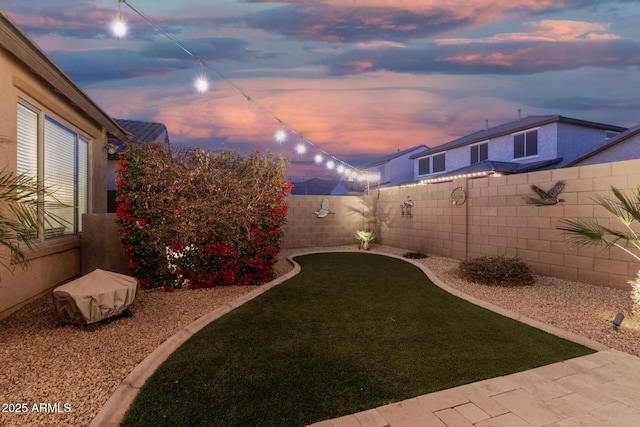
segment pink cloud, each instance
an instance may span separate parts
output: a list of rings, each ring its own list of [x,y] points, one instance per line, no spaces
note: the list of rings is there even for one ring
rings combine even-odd
[[[446,38],[434,40],[437,44],[446,45],[477,44],[487,44],[517,42],[571,42],[588,40],[591,41],[605,41],[618,40],[621,38],[614,34],[606,33],[609,28],[609,24],[603,23],[595,23],[582,21],[560,20],[543,20],[526,24],[524,25],[529,31],[513,33],[502,33],[491,37],[474,39],[466,38]]]
[[[296,160],[312,160],[316,152],[313,145],[340,159],[356,156],[374,158],[420,144],[434,145],[450,140],[449,129],[442,121],[449,120],[440,106],[446,101],[440,96],[413,85],[421,81],[420,77],[374,73],[366,78],[343,79],[331,81],[279,79],[275,78],[245,79],[239,86],[252,88],[250,95],[312,144],[306,156],[295,155],[294,148],[300,137],[292,133],[284,145],[274,143],[274,131],[281,125],[267,112],[263,111],[222,84],[213,82],[211,91],[201,95],[194,93],[188,84],[177,88],[165,87],[162,99],[157,99],[157,89],[140,87],[133,98],[127,98],[128,89],[93,90],[93,96],[113,117],[163,122],[167,126],[172,141],[197,141],[201,144],[212,143],[214,148],[224,147],[234,149],[239,146],[281,152]],[[152,117],[138,117],[138,111],[157,111]]]

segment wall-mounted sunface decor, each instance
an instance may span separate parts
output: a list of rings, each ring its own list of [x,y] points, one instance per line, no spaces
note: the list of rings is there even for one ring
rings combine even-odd
[[[328,214],[332,214],[335,212],[330,212],[329,209],[329,200],[325,198],[326,199],[323,199],[321,203],[321,207],[318,211],[312,212],[319,218],[323,218],[327,216]]]
[[[450,199],[453,206],[459,206],[463,205],[466,201],[466,197],[467,197],[465,188],[460,186],[453,189],[451,195]]]
[[[557,197],[563,189],[565,185],[565,181],[558,181],[549,191],[545,191],[541,189],[535,185],[531,185],[530,188],[537,193],[540,199],[534,198],[527,195],[524,199],[527,204],[532,204],[540,206],[547,205],[553,205],[559,202],[564,202],[564,200]]]
[[[403,218],[411,218],[412,216],[412,208],[414,204],[411,200],[409,195],[408,197],[407,195],[407,200],[402,202],[401,207],[401,213]]]

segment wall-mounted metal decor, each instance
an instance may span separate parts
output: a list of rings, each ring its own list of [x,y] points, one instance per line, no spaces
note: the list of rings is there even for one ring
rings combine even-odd
[[[407,195],[407,200],[402,202],[401,207],[401,211],[403,219],[404,218],[411,218],[412,216],[412,208],[414,204],[411,200],[409,195],[408,197]]]
[[[565,181],[558,181],[550,190],[546,192],[535,185],[531,185],[530,188],[537,193],[540,199],[535,198],[528,196],[524,198],[527,204],[532,204],[540,206],[547,205],[553,205],[559,202],[564,202],[564,200],[557,197],[563,189],[565,185]]]
[[[321,207],[318,211],[312,212],[319,218],[323,218],[327,216],[328,214],[332,213],[334,213],[329,211],[329,200],[325,198],[325,200],[324,198],[321,203]]]
[[[450,200],[452,205],[455,206],[459,206],[463,205],[466,201],[467,196],[466,194],[466,190],[465,188],[460,186],[453,189],[451,195]]]

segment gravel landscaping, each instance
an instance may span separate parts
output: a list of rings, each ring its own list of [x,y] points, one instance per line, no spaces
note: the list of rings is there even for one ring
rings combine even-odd
[[[4,411],[0,413],[0,426],[87,426],[127,374],[160,344],[183,327],[217,307],[228,303],[250,291],[252,287],[220,287],[208,290],[165,292],[158,290],[141,291],[131,307],[132,317],[124,317],[103,325],[95,332],[87,332],[78,326],[61,324],[54,311],[50,294],[40,298],[0,322],[0,402]],[[514,288],[481,286],[461,279],[455,272],[459,261],[438,257],[430,257],[416,261],[426,265],[445,283],[475,297],[543,322],[591,339],[618,350],[640,357],[640,320],[629,317],[631,307],[629,293],[625,291],[537,276],[536,285]],[[275,269],[278,276],[292,269],[285,257],[293,251],[284,251]],[[371,251],[402,255],[406,250],[375,245]],[[618,332],[614,331],[610,322],[618,312],[623,312],[626,317]],[[357,249],[357,246],[325,249]],[[26,413],[15,412],[26,407]]]

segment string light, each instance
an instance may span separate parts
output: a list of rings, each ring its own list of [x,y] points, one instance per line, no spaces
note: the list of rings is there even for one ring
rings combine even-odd
[[[118,13],[116,18],[112,26],[112,30],[114,34],[117,38],[120,38],[125,36],[127,31],[126,27],[120,8],[120,0],[118,2]]]
[[[277,129],[274,136],[274,139],[276,142],[281,144],[285,142],[287,138],[287,133],[285,129],[281,128],[279,129]]]
[[[137,14],[177,46],[199,63],[217,78],[226,84],[246,99],[248,103],[253,103],[256,107],[274,118],[282,127],[277,130],[274,138],[277,143],[284,143],[288,136],[287,131],[298,136],[303,141],[301,134],[285,123],[274,113],[262,105],[246,93],[238,86],[234,83],[221,75],[213,69],[203,60],[195,55],[188,49],[177,39],[165,30],[150,17],[133,5],[127,0],[118,0],[118,14],[113,27],[114,34],[118,37],[124,36],[126,32],[126,27],[120,11],[120,3],[126,4],[131,10]],[[195,84],[198,92],[202,93],[208,91],[209,85],[204,71],[197,80]],[[311,141],[304,139],[305,145],[302,141],[296,148],[297,154],[302,154],[307,151],[306,144],[313,146],[320,150],[328,157],[327,153]],[[322,164],[325,157],[318,153],[314,159],[316,164]],[[329,160],[326,164],[327,169],[332,169],[336,166],[334,160]],[[339,161],[344,164],[341,169],[346,170],[348,163]],[[356,167],[351,166],[354,170],[353,176],[358,174]]]
[[[307,149],[305,144],[302,142],[300,142],[300,143],[296,145],[296,150],[297,154],[301,155],[306,153]]]
[[[201,74],[197,79],[195,83],[195,87],[198,92],[200,93],[204,93],[208,91],[209,87],[209,83],[205,75]]]

